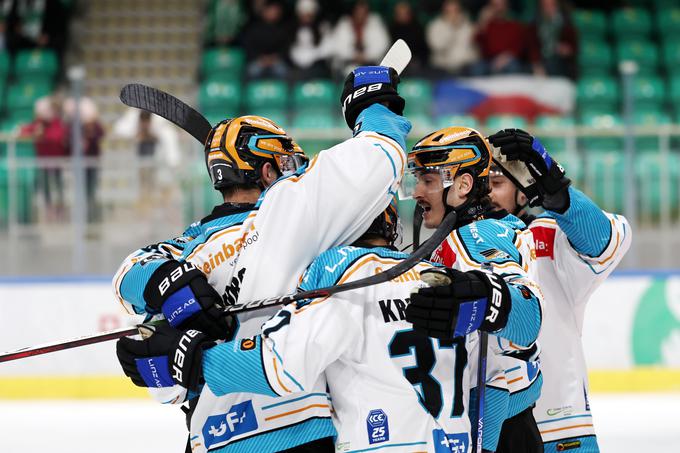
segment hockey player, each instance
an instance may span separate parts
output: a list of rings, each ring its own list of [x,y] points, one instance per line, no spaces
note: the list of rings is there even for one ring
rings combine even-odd
[[[292,292],[297,284],[296,276],[321,252],[336,245],[353,241],[388,204],[399,183],[405,164],[404,142],[411,124],[401,116],[405,102],[397,93],[398,76],[394,70],[386,67],[361,67],[348,76],[343,93],[343,112],[348,125],[354,129],[354,137],[319,154],[308,165],[298,166],[300,155],[291,139],[271,121],[257,117],[245,117],[220,123],[213,130],[206,144],[206,163],[215,187],[224,192],[234,187],[249,191],[248,196],[226,201],[252,203],[233,213],[219,209],[188,231],[190,236],[156,248],[133,253],[122,265],[113,282],[121,301],[129,303],[137,313],[162,314],[171,325],[187,331],[182,345],[198,354],[208,341],[227,338],[219,308],[221,304],[254,298],[270,297]],[[277,400],[250,394],[241,394],[218,397],[200,383],[191,379],[190,364],[183,356],[175,356],[176,376],[183,386],[174,386],[174,399],[180,402],[200,392],[190,423],[190,447],[192,451],[281,451],[334,435],[323,379],[304,399]],[[157,365],[151,361],[138,362],[131,359],[137,351],[125,341],[120,341],[116,350],[127,376],[146,376],[143,380],[132,378],[137,385],[168,389],[166,383],[152,378]],[[252,336],[276,310],[270,309],[239,315],[235,335],[237,340]],[[332,442],[325,442],[323,448],[332,450]],[[344,202],[346,198],[357,201],[351,205]],[[192,338],[189,332],[205,332]],[[288,169],[294,172],[276,178]]]
[[[419,272],[433,271],[433,264],[423,260],[413,269],[389,282],[288,305],[262,327],[261,335],[212,347],[189,361],[195,366],[202,361],[202,370],[207,386],[217,395],[246,391],[274,396],[294,396],[305,399],[299,392],[312,390],[320,375],[325,374],[333,404],[333,419],[338,431],[336,451],[364,451],[382,448],[397,448],[401,451],[418,451],[467,453],[471,451],[470,422],[467,416],[470,384],[476,362],[477,332],[466,327],[475,320],[463,307],[479,304],[479,298],[491,298],[496,286],[506,298],[518,288],[512,278],[507,282],[496,275],[475,271],[466,272],[447,270],[454,280],[455,301],[461,305],[458,336],[435,340],[413,330],[405,318],[411,292],[421,286]],[[375,220],[366,233],[352,246],[343,246],[329,250],[313,261],[300,280],[301,289],[310,290],[368,277],[396,265],[408,256],[391,247],[397,237],[398,221],[395,202]],[[477,327],[526,345],[534,341],[539,329],[540,309],[537,297],[521,298],[521,303],[501,302],[496,320],[488,321],[494,309],[491,304],[477,306],[488,319]],[[173,339],[181,336],[180,332],[167,329],[143,342],[171,357],[177,348]],[[171,374],[167,365],[160,373]]]
[[[504,211],[495,211],[489,200],[488,174],[491,163],[490,145],[476,130],[462,127],[451,127],[434,132],[420,140],[409,154],[409,166],[403,186],[407,196],[411,194],[423,211],[423,224],[429,228],[438,227],[447,211],[454,210],[459,214],[456,228],[435,252],[432,259],[458,270],[477,270],[491,264],[495,272],[523,286],[513,286],[500,303],[525,306],[525,297],[531,297],[532,292],[541,293],[531,279],[534,253],[531,235],[520,220]],[[530,407],[537,398],[542,380],[538,366],[536,345],[526,349],[510,344],[511,354],[492,339],[489,343],[489,368],[487,374],[483,444],[485,450],[496,451],[500,428],[506,418],[517,415],[520,423],[534,427],[529,436],[515,439],[512,451],[532,452],[542,450],[540,438]],[[434,290],[425,289],[412,297],[412,302],[407,311],[407,318],[422,332],[437,338],[451,338],[453,326],[452,322],[457,312],[457,305],[451,303],[452,295],[439,288]],[[508,392],[516,392],[522,396],[513,400],[514,406],[509,405]]]
[[[523,161],[536,181],[535,188],[540,196],[538,201],[546,211],[536,218],[526,212],[527,198],[498,167],[492,170],[490,180],[492,201],[495,206],[518,215],[533,233],[537,259],[537,280],[546,298],[544,324],[539,339],[541,347],[541,368],[545,379],[541,395],[534,410],[546,452],[573,450],[578,453],[599,452],[588,400],[588,378],[581,338],[585,306],[590,296],[615,268],[630,246],[632,235],[626,219],[620,216],[603,212],[584,194],[572,187],[562,168],[551,158],[538,139],[519,129],[505,129],[489,137],[490,142],[510,161]]]

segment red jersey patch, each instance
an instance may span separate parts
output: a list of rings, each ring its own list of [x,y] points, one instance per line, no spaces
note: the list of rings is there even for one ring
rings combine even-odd
[[[445,240],[433,253],[431,260],[436,263],[442,264],[448,267],[452,267],[456,261],[456,255],[448,243],[448,240]]]
[[[556,230],[552,228],[540,226],[533,226],[529,228],[533,234],[535,242],[536,258],[545,257],[549,257],[550,259],[554,259],[554,243]]]

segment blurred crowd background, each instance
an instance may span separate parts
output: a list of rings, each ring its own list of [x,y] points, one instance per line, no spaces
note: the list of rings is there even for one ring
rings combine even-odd
[[[241,114],[256,114],[276,120],[312,155],[350,136],[340,114],[338,97],[345,74],[357,65],[377,64],[393,41],[402,37],[413,50],[413,60],[402,76],[400,91],[407,100],[406,115],[414,124],[410,144],[434,129],[450,125],[476,127],[489,134],[506,127],[521,127],[539,136],[552,154],[565,166],[572,180],[606,209],[627,215],[637,231],[636,241],[623,267],[652,269],[679,268],[677,227],[680,217],[680,4],[673,0],[568,1],[554,0],[251,0],[141,0],[0,0],[0,245],[8,258],[0,261],[0,275],[112,274],[123,257],[138,246],[180,233],[186,225],[208,214],[219,198],[209,183],[200,144],[162,119],[123,106],[117,98],[123,84],[139,81],[165,90],[195,106],[213,123]],[[400,206],[408,237],[412,205],[405,201]]]

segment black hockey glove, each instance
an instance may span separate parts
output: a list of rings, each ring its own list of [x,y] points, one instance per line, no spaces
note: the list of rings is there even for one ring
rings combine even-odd
[[[199,391],[199,386],[203,383],[202,360],[204,350],[215,345],[202,333],[196,330],[190,330],[183,332],[167,325],[156,326],[152,336],[140,341],[125,337],[118,340],[116,346],[116,353],[124,372],[136,386],[154,388],[169,387],[178,384],[192,391]]]
[[[434,338],[445,339],[464,336],[478,329],[489,332],[495,332],[503,328],[507,323],[512,301],[506,282],[496,274],[474,271],[464,272],[448,268],[438,268],[424,270],[421,275],[424,280],[427,273],[445,274],[450,283],[440,286],[423,287],[411,295],[410,302],[406,309],[406,320],[413,324],[414,329]]]
[[[143,294],[149,309],[158,313],[162,312],[171,326],[182,329],[193,329],[202,331],[211,339],[220,340],[230,339],[234,330],[234,322],[233,317],[223,315],[223,299],[208,282],[206,276],[191,263],[172,260],[160,266],[151,276],[146,286]]]
[[[500,148],[500,152],[509,160],[518,160],[525,163],[529,171],[536,181],[538,189],[542,196],[540,201],[544,208],[563,213],[569,207],[568,187],[571,181],[565,175],[564,169],[558,162],[554,161],[537,138],[520,129],[503,129],[487,138],[494,147]]]
[[[357,117],[366,108],[375,103],[383,103],[393,112],[399,115],[403,114],[405,100],[398,94],[397,89],[400,79],[398,74],[393,68],[382,66],[362,66],[353,70],[346,78],[340,100],[347,125],[353,130]]]

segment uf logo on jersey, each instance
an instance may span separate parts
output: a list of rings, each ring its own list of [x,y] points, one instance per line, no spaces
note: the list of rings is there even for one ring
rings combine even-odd
[[[464,433],[451,434],[447,434],[442,430],[433,430],[433,441],[435,449],[435,453],[467,453],[468,451],[469,443],[468,434]]]
[[[389,440],[389,433],[388,418],[384,411],[380,409],[371,410],[368,415],[366,420],[368,436],[368,440],[370,444],[385,442]]]
[[[234,437],[257,429],[258,426],[251,400],[248,400],[231,407],[227,413],[208,417],[202,429],[206,447],[207,449],[214,445],[225,442]]]

